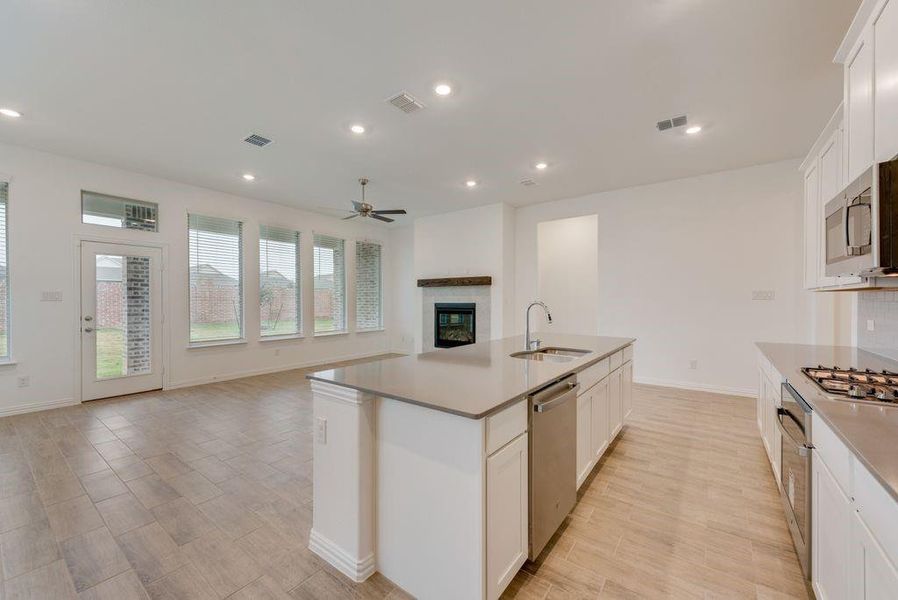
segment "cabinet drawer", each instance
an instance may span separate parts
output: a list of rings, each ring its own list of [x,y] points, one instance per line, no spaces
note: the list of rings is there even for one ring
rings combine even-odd
[[[632,361],[633,357],[633,347],[634,346],[630,345],[623,349],[623,362]]]
[[[490,455],[521,434],[526,431],[528,414],[527,405],[528,400],[522,400],[498,413],[486,418],[486,454]]]
[[[578,382],[580,383],[579,394],[587,392],[590,388],[608,375],[610,371],[609,364],[611,360],[607,357],[581,371],[578,375]]]
[[[857,511],[859,515],[883,549],[893,566],[898,565],[898,504],[865,467],[857,460],[853,460],[854,469],[853,494]]]
[[[610,361],[609,367],[611,372],[618,368],[623,364],[623,350],[616,352],[609,357]]]
[[[815,448],[814,452],[818,454],[823,462],[827,467],[842,490],[847,496],[851,496],[850,474],[851,470],[851,457],[848,449],[815,411],[812,416],[812,443]]]

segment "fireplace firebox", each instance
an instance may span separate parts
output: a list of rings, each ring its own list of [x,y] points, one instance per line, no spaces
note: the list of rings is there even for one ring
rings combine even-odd
[[[476,343],[476,332],[475,303],[435,303],[434,322],[434,346],[438,348],[447,348]]]

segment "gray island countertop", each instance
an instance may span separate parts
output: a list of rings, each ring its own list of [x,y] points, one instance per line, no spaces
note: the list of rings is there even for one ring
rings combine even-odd
[[[854,347],[836,346],[822,346],[780,343],[757,343],[756,345],[778,371],[812,407],[895,499],[898,499],[898,407],[833,399],[839,397],[826,394],[817,385],[801,372],[800,368],[819,366],[879,370],[898,372],[898,362]]]
[[[543,347],[563,347],[589,350],[590,354],[564,362],[530,360],[511,357],[511,353],[524,350],[524,337],[518,336],[418,354],[384,359],[312,373],[307,378],[407,402],[473,419],[479,419],[498,411],[529,393],[568,374],[578,372],[633,343],[634,338],[628,338],[540,333]]]

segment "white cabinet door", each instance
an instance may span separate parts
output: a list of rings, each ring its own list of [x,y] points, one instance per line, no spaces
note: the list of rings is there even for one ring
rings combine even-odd
[[[898,0],[889,0],[874,22],[875,66],[875,126],[874,130],[875,156],[876,161],[886,161],[898,154]]]
[[[597,461],[604,452],[608,444],[609,436],[609,410],[608,377],[594,386],[591,401],[591,412],[592,416],[591,431],[591,450],[593,457],[593,461]]]
[[[847,182],[853,181],[872,164],[874,152],[874,119],[873,96],[874,76],[873,47],[870,41],[871,33],[869,28],[862,36],[846,64],[845,75],[845,96],[847,147],[848,153]]]
[[[806,289],[814,289],[819,287],[818,279],[820,272],[819,265],[825,261],[820,253],[822,233],[822,218],[819,197],[819,174],[817,160],[805,171],[804,180],[804,273]]]
[[[622,397],[622,371],[619,367],[609,375],[608,380],[609,413],[610,431],[610,440],[613,440],[621,428],[622,420],[622,407],[621,403]]]
[[[509,584],[528,556],[528,436],[524,433],[487,459],[487,524],[487,595],[490,600],[497,599]]]
[[[782,438],[778,423],[778,408],[781,404],[780,393],[781,395],[781,386],[779,382],[775,383],[769,381],[768,393],[769,391],[768,412],[770,421],[768,430],[769,442],[771,449],[771,457],[773,469],[778,482],[780,478],[782,463],[781,442]]]
[[[593,392],[600,383],[589,390],[580,394],[577,398],[577,483],[578,489],[585,480],[593,466],[594,454],[592,446],[593,408]]]
[[[812,462],[812,570],[813,586],[818,600],[835,600],[849,597],[848,583],[850,558],[851,520],[853,510],[849,501],[823,462],[818,453],[814,452]]]
[[[851,520],[850,571],[849,576],[850,594],[845,597],[855,600],[893,600],[898,597],[898,574],[871,533],[858,514],[854,512]]]
[[[622,366],[622,420],[626,420],[629,416],[632,410],[632,395],[633,373],[633,366],[632,361],[628,361]]]

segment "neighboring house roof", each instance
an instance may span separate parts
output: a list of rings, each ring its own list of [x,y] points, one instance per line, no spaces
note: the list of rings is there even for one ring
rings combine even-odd
[[[118,282],[122,281],[122,258],[120,257],[105,255],[97,256],[96,269],[96,277],[97,281],[107,281]]]
[[[276,270],[269,270],[260,273],[260,281],[261,285],[268,285],[274,287],[292,287],[294,283],[280,272]]]
[[[228,276],[209,264],[201,264],[190,267],[190,280],[191,284],[199,284],[225,286],[236,286],[238,282],[235,278]]]

